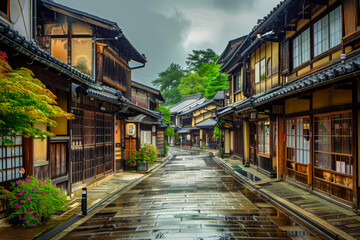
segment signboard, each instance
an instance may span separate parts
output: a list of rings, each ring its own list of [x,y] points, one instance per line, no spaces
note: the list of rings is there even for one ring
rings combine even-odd
[[[132,137],[136,135],[136,125],[133,123],[127,123],[126,126],[126,135],[127,135]]]
[[[257,113],[255,112],[251,112],[250,115],[250,119],[257,119]]]

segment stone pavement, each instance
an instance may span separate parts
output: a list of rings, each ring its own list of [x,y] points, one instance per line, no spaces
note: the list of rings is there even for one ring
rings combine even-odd
[[[225,169],[208,154],[199,155],[199,151],[180,150],[180,155],[175,156],[162,167],[135,186],[121,195],[117,195],[110,201],[61,233],[55,239],[83,240],[88,239],[136,239],[140,240],[161,239],[181,240],[190,239],[194,240],[207,239],[211,240],[250,239],[286,239],[299,240],[328,239],[328,237],[317,232],[309,231],[298,224],[292,215],[283,213],[280,209],[270,204],[255,192],[251,190]]]
[[[53,215],[49,221],[42,225],[34,228],[25,229],[21,229],[7,222],[7,219],[0,220],[0,240],[35,239],[51,229],[65,222],[77,214],[81,214],[81,191],[78,191],[71,197],[69,202],[66,205],[66,210],[57,215]],[[130,185],[145,175],[147,173],[141,173],[120,171],[113,175],[107,177],[99,183],[89,187],[87,192],[88,196],[87,203],[88,209],[112,193],[118,190]],[[168,158],[163,158],[148,167],[150,170],[158,167],[162,161],[164,161]]]
[[[288,208],[298,213],[299,215],[307,217],[315,222],[320,223],[324,228],[337,234],[340,239],[360,239],[360,216],[352,211],[349,207],[342,206],[341,204],[336,204],[330,201],[325,198],[284,181],[280,181],[274,178],[270,178],[256,170],[254,167],[244,167],[241,160],[233,158],[224,158],[216,157],[216,159],[224,164],[238,176],[248,183],[253,187]],[[244,172],[241,174],[234,170],[241,167]],[[217,154],[217,151],[211,150],[207,150],[216,154]],[[255,177],[258,177],[257,181],[255,181]]]

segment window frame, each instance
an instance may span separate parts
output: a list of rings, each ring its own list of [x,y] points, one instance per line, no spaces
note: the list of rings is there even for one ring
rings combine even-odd
[[[312,44],[311,40],[313,36],[312,35],[312,30],[311,32],[312,26],[308,24],[299,32],[298,33],[295,37],[292,38],[291,43],[291,53],[292,69],[297,69],[311,61],[312,57]],[[308,59],[305,61],[303,61],[303,56],[304,52],[303,48],[304,42],[302,39],[306,31],[308,31],[309,36],[307,40],[308,40],[309,44],[309,48],[308,49],[309,53]],[[299,59],[300,60],[298,65],[295,66],[295,62],[294,53],[295,52],[294,48],[295,42],[297,39],[301,39],[301,43],[297,45],[301,48],[299,51],[300,54],[298,55]]]
[[[0,12],[0,17],[4,18],[5,19],[8,21],[10,21],[10,0],[6,0],[7,2],[7,11],[6,13],[1,11]]]
[[[267,60],[266,65],[266,76],[268,77],[272,75],[272,59],[270,56]],[[270,70],[269,67],[269,63],[270,65]]]
[[[352,139],[355,135],[353,123],[353,115],[351,109],[346,111],[334,112],[314,115],[314,139],[313,137],[314,144],[314,148],[313,152],[314,156],[314,168],[328,172],[337,174],[341,174],[349,176],[354,177],[354,171],[357,170],[353,168],[355,159],[354,158],[354,148]],[[348,113],[350,114],[350,118],[346,118],[351,122],[351,130],[350,133],[352,134],[347,136],[343,134],[333,134],[333,120],[332,116],[340,114],[341,115]],[[337,138],[342,137],[350,137],[349,143],[351,144],[351,153],[337,152],[333,151],[333,137]],[[350,157],[349,161],[352,163],[349,166],[350,173],[343,172],[335,170],[333,170],[333,163],[332,157],[335,156],[341,156]],[[325,116],[329,116],[330,130],[329,135],[324,135],[316,134],[316,123],[320,121],[315,120],[318,117],[322,117]],[[320,136],[328,136],[329,140],[329,144],[328,145],[329,151],[324,150],[320,151],[315,143],[316,137]],[[329,168],[325,168],[323,163],[322,166],[316,165],[316,153],[326,154],[329,155]],[[344,120],[343,116],[340,120]]]
[[[94,28],[93,30],[91,26],[88,27],[92,29],[92,35],[84,34],[72,34],[72,22],[65,22],[62,24],[67,24],[67,32],[68,33],[64,34],[45,35],[45,28],[44,31],[44,36],[49,36],[50,38],[50,54],[52,54],[52,45],[51,43],[52,39],[67,39],[68,43],[69,48],[68,46],[67,54],[67,62],[65,62],[73,67],[74,67],[73,62],[73,58],[72,43],[73,39],[93,39],[94,35]],[[94,74],[94,61],[95,61],[93,52],[92,54],[91,52],[92,59],[91,57],[91,63],[90,76],[95,77]],[[48,24],[53,24],[51,23],[45,23]],[[84,24],[88,25],[89,24],[83,23]]]
[[[271,149],[271,138],[272,134],[271,123],[270,119],[265,119],[263,120],[259,120],[257,123],[257,139],[256,143],[257,147],[257,155],[259,155],[265,157],[270,157]],[[268,126],[269,129],[268,130],[269,132],[267,136],[266,130],[267,131],[266,127],[264,126]],[[262,123],[263,127],[262,131],[260,131],[261,127],[260,127]],[[268,152],[266,151],[266,147],[268,144]],[[260,146],[260,145],[262,145],[262,150]],[[267,137],[267,142],[266,140]],[[261,142],[260,140],[261,138]]]
[[[341,43],[343,35],[343,27],[342,23],[343,15],[342,10],[342,6],[341,4],[336,6],[329,11],[324,15],[317,19],[316,20],[311,26],[312,28],[313,40],[312,44],[313,48],[313,58],[316,58],[326,53],[339,46]],[[315,35],[316,37],[315,30],[315,25],[317,24],[325,18],[327,18],[327,34],[326,38],[327,44],[327,49],[320,52],[316,54],[315,51]],[[336,12],[338,9],[339,11],[340,17],[338,18],[339,22],[339,30],[341,35],[338,44],[332,46],[331,43],[331,31],[332,27],[331,23],[337,24],[336,23],[335,21],[331,21],[331,14]],[[320,44],[321,45],[324,40],[324,39],[321,38],[320,42],[316,45]],[[320,34],[323,28],[324,27],[321,27],[320,32]]]
[[[233,80],[234,94],[237,94],[241,92],[242,91],[241,80],[241,70],[238,74],[234,75],[235,77],[234,82]]]

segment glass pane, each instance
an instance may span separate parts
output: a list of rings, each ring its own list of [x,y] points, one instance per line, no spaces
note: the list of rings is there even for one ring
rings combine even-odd
[[[310,60],[310,30],[308,27],[308,29],[304,31],[301,35],[302,35],[302,60],[301,64],[306,62],[306,61]]]
[[[83,23],[77,22],[79,23],[72,23],[71,26],[71,31],[73,35],[92,35],[92,30],[89,25]]]
[[[44,24],[44,35],[67,35],[68,33],[68,27],[67,23],[55,23],[53,24]]]
[[[339,7],[331,12],[330,11],[329,17],[330,15],[330,48],[334,47],[340,44],[341,43],[342,33],[341,14],[341,6]]]
[[[77,69],[83,73],[91,76],[92,72],[92,39],[90,38],[72,38],[72,66]]]
[[[56,58],[66,63],[68,62],[68,39],[66,38],[52,38],[51,41],[51,55]]]

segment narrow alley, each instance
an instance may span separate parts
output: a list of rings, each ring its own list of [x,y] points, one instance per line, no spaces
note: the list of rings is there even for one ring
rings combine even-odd
[[[286,215],[235,179],[230,173],[225,170],[209,155],[200,155],[200,151],[190,150],[172,150],[175,157],[159,170],[130,190],[122,194],[114,201],[99,211],[64,237],[63,239],[239,239],[243,238],[250,239],[327,239],[318,233],[312,234],[307,230],[297,224],[294,217]]]

